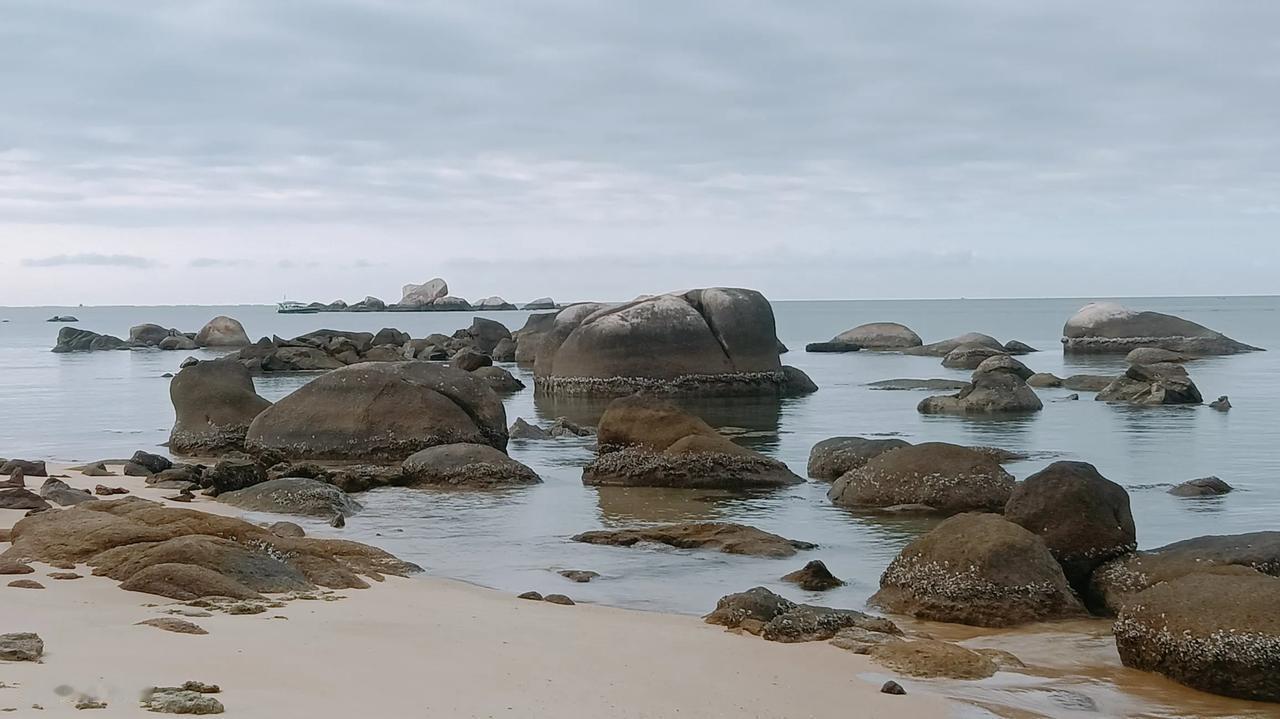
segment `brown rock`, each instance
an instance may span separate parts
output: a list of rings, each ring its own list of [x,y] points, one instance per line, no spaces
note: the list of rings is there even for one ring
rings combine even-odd
[[[138,622],[137,625],[149,626],[175,633],[195,635],[207,635],[208,633],[205,629],[191,622],[173,617],[164,617],[160,618],[154,618]]]
[[[965,447],[943,443],[926,443],[897,449],[880,455],[836,481],[828,493],[829,498],[838,505],[869,509],[908,505],[923,505],[938,513],[947,514],[977,510],[1001,511],[1012,491],[1015,480],[994,459]]]
[[[760,635],[766,640],[784,643],[795,643],[830,640],[842,631],[853,628],[888,634],[902,634],[890,620],[856,611],[793,603],[761,586],[746,592],[728,595],[720,599],[715,610],[704,618],[705,622]]]
[[[868,601],[887,610],[930,620],[991,627],[1011,626],[1028,622],[1081,615],[1084,610],[1070,588],[1059,564],[1039,537],[997,515],[971,513],[954,516],[905,547],[884,572],[880,581],[881,589]]]
[[[8,583],[8,586],[13,588],[32,589],[44,589],[45,587],[37,581],[28,579],[23,579],[19,580],[15,580]]]
[[[988,678],[996,673],[998,667],[988,657],[955,644],[933,640],[914,640],[910,641],[884,643],[870,649],[868,655],[873,661],[894,671],[909,676],[925,678],[942,678],[972,680]]]
[[[882,453],[910,445],[906,441],[899,439],[868,439],[860,437],[832,437],[816,444],[810,451],[807,468],[808,476],[815,479],[833,481],[848,472],[861,467]]]
[[[543,601],[554,604],[570,606],[574,605],[575,603],[572,599],[565,595],[561,594],[549,594],[543,597]]]
[[[538,484],[542,481],[532,469],[511,458],[504,452],[489,445],[477,444],[447,444],[420,450],[402,462],[403,482],[410,486],[438,485],[480,487]]]
[[[48,575],[50,579],[59,580],[74,580],[82,578],[82,575],[72,572],[53,572]]]
[[[796,584],[805,591],[823,591],[845,585],[845,582],[834,576],[821,560],[812,560],[801,569],[782,576],[781,580]]]
[[[562,570],[558,572],[561,576],[578,583],[587,583],[594,579],[600,577],[599,573],[588,570]]]
[[[589,531],[572,537],[574,541],[595,544],[630,547],[642,542],[660,543],[683,549],[705,549],[734,554],[768,557],[791,557],[799,550],[812,549],[817,546],[810,543],[787,539],[746,525],[720,522],[689,522],[634,529]]]
[[[0,560],[0,575],[21,575],[33,573],[35,570],[28,565],[24,563],[11,560]]]
[[[169,442],[170,451],[181,454],[209,456],[242,449],[248,428],[256,416],[272,405],[257,394],[249,371],[241,363],[231,360],[202,361],[182,369],[170,383],[170,395],[176,416]]]
[[[100,496],[106,496],[128,494],[129,490],[122,487],[110,487],[100,484],[95,486],[94,494]]]

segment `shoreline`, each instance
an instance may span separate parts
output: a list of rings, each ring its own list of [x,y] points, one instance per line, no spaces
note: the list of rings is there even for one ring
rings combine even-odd
[[[120,590],[113,579],[92,576],[89,567],[78,566],[79,580],[50,580],[51,566],[32,562],[35,573],[13,577],[40,581],[45,590],[0,587],[8,609],[4,632],[34,631],[46,642],[44,663],[0,663],[0,707],[26,711],[38,703],[49,717],[79,712],[72,705],[81,694],[109,703],[93,716],[138,716],[137,698],[147,687],[195,680],[220,685],[227,717],[434,716],[671,717],[698,706],[697,717],[845,717],[851,704],[874,716],[916,719],[953,716],[956,704],[929,690],[928,684],[899,678],[909,696],[881,695],[878,685],[893,674],[859,656],[823,643],[790,646],[732,633],[688,616],[584,604],[566,606],[522,600],[499,591],[437,577],[388,578],[366,590],[341,590],[342,601],[293,601],[263,614],[190,618],[210,634],[202,636],[176,634],[135,623],[165,615],[170,599]],[[87,477],[60,467],[49,468],[74,487],[123,486],[136,496],[176,507],[138,477]],[[245,513],[199,495],[186,507],[236,517]],[[25,512],[0,509],[0,528],[9,529]]]

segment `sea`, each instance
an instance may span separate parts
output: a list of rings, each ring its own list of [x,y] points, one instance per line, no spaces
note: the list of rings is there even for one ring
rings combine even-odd
[[[720,400],[689,405],[705,419],[803,476],[812,445],[831,436],[885,437],[999,447],[1028,456],[1005,467],[1021,480],[1057,459],[1084,460],[1129,491],[1141,549],[1196,536],[1280,529],[1280,435],[1275,420],[1280,401],[1280,297],[1126,298],[773,301],[779,339],[791,349],[782,360],[807,372],[820,388],[816,394],[778,401]],[[317,521],[297,520],[313,535],[343,537],[375,544],[424,567],[428,573],[510,592],[568,593],[576,600],[653,611],[704,615],[722,595],[762,585],[798,601],[862,609],[888,563],[904,545],[933,526],[937,520],[856,513],[830,504],[823,481],[760,493],[590,487],[581,483],[581,468],[594,457],[591,439],[510,442],[509,453],[544,478],[542,485],[509,490],[475,491],[386,488],[357,496],[366,508],[339,530]],[[273,306],[0,307],[0,456],[75,463],[128,456],[138,449],[162,453],[174,417],[166,378],[188,354],[209,359],[215,352],[114,351],[70,354],[50,353],[62,324],[45,321],[53,315],[75,315],[75,327],[126,337],[131,326],[147,322],[194,332],[216,315],[236,317],[252,336],[296,336],[320,328],[373,332],[391,326],[417,337],[468,327],[473,316],[490,317],[514,330],[524,325],[528,312],[278,314]],[[868,383],[892,378],[967,378],[968,372],[943,368],[939,359],[889,353],[807,354],[803,346],[869,321],[902,322],[930,342],[973,331],[1027,343],[1040,351],[1021,358],[1032,370],[1057,374],[1120,374],[1126,367],[1122,356],[1063,355],[1060,340],[1063,324],[1082,304],[1105,300],[1182,316],[1271,351],[1196,360],[1187,367],[1206,400],[1228,394],[1234,409],[1223,414],[1203,406],[1137,407],[1109,404],[1063,389],[1038,389],[1045,408],[1035,415],[999,418],[924,416],[915,411],[925,392],[875,390]],[[570,537],[586,530],[692,520],[732,521],[820,545],[785,561],[661,548],[615,548],[574,543]],[[1087,671],[1065,668],[1041,690],[1075,692],[1108,716],[1270,716],[1271,707],[1211,698],[1162,681],[1120,680],[1113,671]],[[528,388],[505,399],[507,416],[545,425],[559,416],[594,422],[602,403],[535,398],[531,370],[506,365]],[[820,594],[803,592],[779,578],[811,559],[821,559],[847,586]],[[1093,623],[1063,632],[1062,642],[1105,665],[1118,664],[1104,631]],[[1001,701],[1041,715],[1082,716],[1070,701],[1056,703],[1016,686]],[[1172,484],[1215,475],[1236,489],[1223,497],[1187,500],[1167,494]],[[255,378],[258,393],[275,401],[315,377],[292,373]],[[989,636],[987,644],[1036,653],[1022,633]],[[571,583],[556,572],[562,569],[593,570],[602,577],[586,584]]]

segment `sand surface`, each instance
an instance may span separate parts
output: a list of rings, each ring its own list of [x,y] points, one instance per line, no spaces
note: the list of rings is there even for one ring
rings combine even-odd
[[[888,673],[861,657],[824,644],[783,645],[725,632],[693,618],[584,605],[562,606],[516,599],[503,593],[433,577],[393,578],[368,590],[344,590],[340,601],[296,601],[258,615],[189,618],[210,633],[204,636],[175,634],[135,623],[167,614],[168,599],[119,590],[113,580],[91,576],[87,566],[76,569],[83,579],[53,580],[51,567],[35,563],[36,573],[0,581],[1,632],[35,631],[45,640],[45,659],[41,664],[0,662],[0,709],[17,709],[1,716],[149,717],[137,704],[144,688],[196,680],[220,685],[227,716],[251,718],[545,717],[595,719],[646,717],[842,717],[907,719],[950,716],[959,706],[929,693],[925,683],[899,680],[911,694],[897,697],[878,693]],[[70,485],[89,488],[98,483],[129,488],[138,496],[157,500],[174,492],[149,489],[140,477],[87,478],[71,472]],[[239,511],[202,497],[185,506],[229,515]],[[72,705],[83,694],[108,702],[106,709],[78,711]],[[47,587],[44,591],[5,587],[16,578],[36,579]],[[0,528],[9,528],[24,513],[0,509]],[[28,478],[28,486],[37,490],[42,478]]]

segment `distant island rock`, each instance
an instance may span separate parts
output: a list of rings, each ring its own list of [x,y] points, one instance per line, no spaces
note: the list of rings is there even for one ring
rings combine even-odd
[[[1176,316],[1151,311],[1136,311],[1115,303],[1090,303],[1082,308],[1065,323],[1062,342],[1067,353],[1126,354],[1137,348],[1155,348],[1191,355],[1223,355],[1257,351],[1261,349],[1237,341],[1196,323]]]

